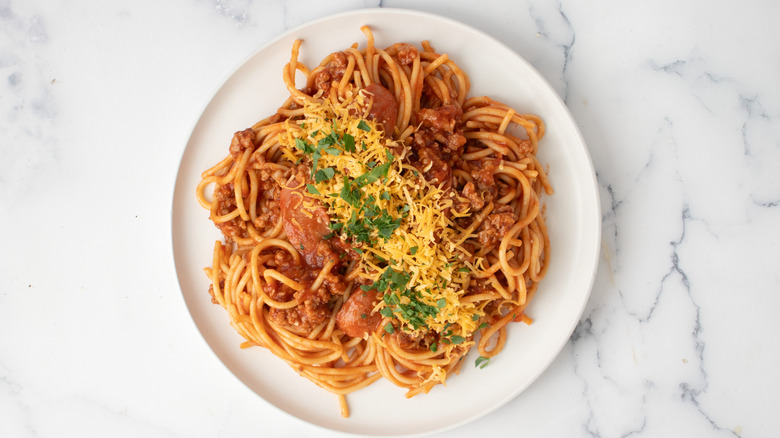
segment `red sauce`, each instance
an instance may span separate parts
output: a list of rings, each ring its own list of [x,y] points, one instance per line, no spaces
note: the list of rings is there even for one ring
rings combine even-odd
[[[378,327],[382,320],[382,316],[377,312],[373,312],[374,305],[377,300],[377,290],[364,291],[358,287],[343,305],[336,316],[336,326],[349,336],[354,337],[362,337],[368,333],[374,332]]]
[[[369,118],[382,125],[385,132],[388,137],[392,135],[397,119],[397,103],[395,97],[388,89],[381,85],[377,84],[371,84],[364,89],[372,95],[372,104],[369,113]]]
[[[323,263],[323,257],[318,257],[317,246],[330,231],[328,227],[330,219],[324,206],[316,200],[306,195],[305,190],[305,185],[301,184],[302,177],[299,173],[281,187],[280,201],[283,226],[286,235],[291,244],[302,254],[309,265],[321,267]]]

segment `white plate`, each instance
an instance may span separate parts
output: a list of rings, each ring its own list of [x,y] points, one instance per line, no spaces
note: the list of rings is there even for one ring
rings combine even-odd
[[[548,83],[527,62],[495,39],[463,24],[437,16],[412,11],[375,9],[354,11],[319,20],[286,33],[254,54],[224,83],[203,112],[183,153],[173,198],[172,233],[175,264],[184,298],[192,317],[205,340],[230,371],[265,400],[293,416],[328,429],[367,435],[413,435],[441,431],[468,422],[500,407],[526,389],[554,360],[577,324],[590,293],[600,248],[600,212],[595,176],[588,152],[576,125],[562,101]],[[370,25],[380,48],[401,41],[415,44],[428,39],[437,51],[447,53],[471,76],[471,96],[487,95],[525,112],[537,113],[546,121],[547,133],[540,144],[539,161],[548,164],[555,195],[546,199],[546,217],[553,253],[549,271],[527,312],[536,320],[531,326],[516,324],[511,327],[506,348],[483,369],[474,368],[475,350],[467,357],[461,373],[426,394],[406,400],[403,390],[383,380],[348,397],[352,417],[340,418],[337,398],[296,374],[291,368],[261,348],[239,350],[242,339],[229,325],[225,310],[209,301],[207,278],[201,269],[211,264],[213,244],[220,235],[196,200],[195,189],[201,172],[225,157],[234,131],[242,130],[275,112],[288,95],[282,80],[282,68],[289,59],[294,38],[304,40],[299,59],[311,68],[327,55],[357,42],[365,46],[361,25]]]

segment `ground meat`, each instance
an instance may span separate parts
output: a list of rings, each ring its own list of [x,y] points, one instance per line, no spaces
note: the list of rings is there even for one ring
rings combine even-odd
[[[418,112],[417,117],[423,128],[427,128],[442,146],[442,151],[452,153],[460,153],[466,141],[461,128],[462,118],[463,114],[459,105],[444,105],[436,109],[424,108]]]
[[[285,172],[279,171],[271,171],[261,166],[259,170],[254,170],[258,176],[258,192],[256,204],[256,218],[253,223],[256,229],[261,233],[266,230],[275,227],[279,221],[281,216],[280,196],[281,192],[281,188],[278,179],[284,179],[285,175],[289,175],[289,171]]]
[[[398,331],[392,336],[395,336],[398,343],[401,348],[407,351],[419,350],[428,351],[431,345],[437,342],[438,335],[433,332],[428,332],[421,336],[414,336],[408,332]]]
[[[450,187],[452,183],[452,169],[448,163],[441,158],[439,152],[433,148],[427,147],[416,150],[417,160],[411,164],[423,172],[425,179],[438,186],[443,183],[445,189]]]
[[[333,237],[327,241],[330,250],[336,257],[339,261],[341,265],[347,264],[351,261],[356,261],[361,259],[361,255],[357,252],[354,249],[348,242],[337,237]]]
[[[462,213],[468,210],[473,210],[471,203],[468,199],[462,196],[458,196],[457,193],[454,189],[450,188],[450,190],[446,193],[445,197],[452,200],[452,210],[456,212]]]
[[[450,151],[457,152],[462,152],[464,146],[467,141],[460,128],[453,133],[446,136],[446,146]]]
[[[303,264],[295,264],[291,256],[285,251],[277,251],[274,256],[275,267],[284,275],[303,285],[304,289],[300,291],[295,291],[288,286],[280,282],[264,285],[264,291],[272,298],[279,301],[288,301],[295,299],[301,303],[291,309],[269,309],[270,318],[281,325],[300,331],[307,332],[329,319],[332,312],[334,297],[343,295],[346,289],[346,285],[339,275],[332,272],[328,273],[319,287],[315,289],[310,288],[321,270],[315,268],[311,268]]]
[[[487,217],[479,227],[477,235],[477,239],[482,246],[487,248],[491,248],[498,244],[512,226],[516,223],[516,218],[512,206],[501,205],[496,207]]]
[[[446,105],[435,109],[429,108],[422,108],[417,115],[420,126],[412,136],[412,152],[410,159],[411,164],[423,172],[426,179],[436,183],[444,183],[446,188],[452,185],[452,168],[462,153],[466,140],[463,135],[461,126],[462,112],[458,105]]]
[[[419,111],[418,117],[423,126],[430,127],[437,131],[445,133],[450,133],[454,132],[456,125],[461,122],[463,114],[461,108],[456,105],[445,105],[436,109],[424,108]]]
[[[263,231],[274,227],[280,219],[281,213],[279,198],[280,194],[278,187],[270,187],[261,191],[258,195],[256,213],[256,218],[253,223],[256,229]]]
[[[331,311],[328,307],[327,301],[321,301],[321,297],[317,295],[316,299],[308,300],[303,302],[297,306],[289,309],[282,309],[270,308],[269,312],[269,316],[272,320],[281,325],[299,331],[308,332],[327,320],[330,316]]]
[[[427,82],[423,82],[423,86],[421,96],[421,107],[426,108],[434,108],[438,107],[443,103],[439,97],[436,93],[436,89],[430,86]]]
[[[519,144],[519,152],[521,155],[534,153],[533,152],[533,146],[530,140],[522,140]]]
[[[412,140],[413,150],[418,150],[424,148],[435,148],[438,152],[439,148],[434,133],[429,129],[420,128],[412,136]]]
[[[421,109],[418,115],[422,121],[420,127],[412,136],[412,153],[410,157],[410,163],[423,173],[426,179],[436,184],[444,183],[444,189],[451,187],[452,183],[452,171],[453,165],[460,155],[466,137],[463,137],[458,114],[462,115],[458,107],[444,107],[437,109]],[[463,141],[458,140],[454,143],[450,143],[450,140],[459,136]]]
[[[216,297],[214,291],[213,284],[209,284],[208,291],[211,297],[211,302],[214,304],[219,304],[219,302]],[[220,280],[219,285],[220,289],[224,290],[224,280]]]
[[[480,210],[485,206],[485,201],[477,190],[473,182],[468,182],[464,187],[461,193],[463,197],[467,198],[473,210]]]
[[[311,260],[310,265],[318,267],[322,266],[331,261],[335,261],[338,265],[342,265],[352,260],[358,260],[362,257],[356,252],[352,248],[349,244],[341,240],[339,237],[333,236],[326,240],[321,240],[317,243],[316,248],[307,260]]]
[[[222,186],[216,186],[214,194],[214,199],[217,203],[216,212],[216,216],[222,216],[230,213],[236,209],[237,205],[235,196],[233,183],[232,182]],[[238,237],[243,238],[248,236],[246,223],[238,216],[230,220],[215,224],[222,232],[226,239],[231,240]]]
[[[419,54],[415,46],[409,44],[403,43],[398,51],[397,55],[398,59],[402,65],[409,65],[413,64],[414,60],[418,58]]]
[[[498,192],[498,188],[494,176],[495,170],[499,164],[499,160],[494,160],[492,161],[478,161],[471,163],[472,168],[471,173],[475,183],[477,191],[485,202],[493,202]]]
[[[257,198],[255,211],[256,217],[253,223],[256,229],[262,232],[277,225],[281,215],[280,200],[280,189],[279,184],[273,177],[272,173],[266,170],[249,169],[250,172],[256,172],[259,177]],[[231,182],[223,186],[216,186],[213,199],[217,202],[216,215],[221,216],[232,212],[237,208],[237,204],[234,189],[234,184]],[[237,238],[245,238],[249,236],[246,221],[238,216],[228,221],[215,224],[229,240]],[[245,206],[249,212],[249,187],[246,183],[242,188],[241,196],[244,198]]]
[[[327,66],[323,69],[316,73],[313,79],[315,88],[314,92],[321,91],[325,94],[329,93],[332,82],[338,82],[342,79],[348,64],[346,55],[342,52],[337,52]]]
[[[238,159],[243,154],[244,150],[249,149],[254,147],[255,132],[250,128],[243,131],[239,131],[234,134],[229,150],[230,154],[234,160]]]

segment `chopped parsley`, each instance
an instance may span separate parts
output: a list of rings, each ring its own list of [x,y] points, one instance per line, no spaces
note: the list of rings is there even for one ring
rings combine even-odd
[[[401,222],[401,218],[393,219],[386,211],[382,211],[381,215],[373,221],[373,224],[376,228],[379,236],[385,239],[389,239],[394,231],[399,227]]]
[[[363,199],[363,192],[361,188],[376,181],[380,178],[386,176],[391,163],[385,163],[374,168],[355,179],[351,179],[345,174],[342,179],[342,187],[338,196],[354,209],[346,223],[339,227],[346,236],[354,238],[358,242],[365,243],[374,246],[373,233],[385,240],[390,239],[394,231],[400,227],[402,218],[395,218],[385,210],[381,210],[376,203],[377,199],[373,195]],[[321,176],[328,179],[330,172]],[[330,168],[321,169],[325,171]]]
[[[461,336],[457,335],[453,335],[449,338],[452,343],[457,345],[463,343],[465,340],[465,338]]]
[[[346,202],[356,208],[359,208],[359,203],[361,199],[362,195],[362,191],[360,191],[359,187],[354,187],[351,182],[348,176],[344,174],[343,181],[343,186],[339,195]]]
[[[426,320],[430,317],[434,317],[439,313],[439,308],[428,304],[421,300],[422,296],[418,291],[406,288],[411,276],[403,272],[396,271],[391,267],[387,267],[378,280],[371,285],[372,288],[383,294],[383,299],[385,306],[379,312],[386,317],[397,317],[411,325],[414,331],[422,327],[427,327]]]
[[[343,134],[344,150],[346,152],[352,153],[356,151],[355,144],[355,140],[353,136],[347,133]]]
[[[371,127],[367,124],[365,120],[360,120],[359,125],[358,123],[357,128],[367,132],[369,132],[371,131]]]
[[[393,291],[399,292],[405,290],[405,289],[410,279],[410,275],[403,272],[396,271],[388,266],[380,276],[378,280],[372,285],[378,292]]]
[[[295,141],[295,145],[297,148],[302,150],[304,154],[311,154],[315,152],[315,149],[311,144],[304,140],[296,137]]]
[[[295,146],[305,154],[310,156],[312,160],[312,177],[317,183],[329,178],[317,180],[318,165],[323,153],[335,156],[340,155],[342,150],[349,152],[354,152],[355,148],[354,141],[354,137],[348,134],[341,136],[338,133],[336,125],[334,121],[330,133],[318,141],[316,147],[304,139],[298,138],[294,140]],[[312,133],[309,137],[318,136],[319,130]],[[321,174],[320,178],[324,178]]]
[[[314,176],[314,182],[319,183],[331,179],[335,174],[335,169],[329,167],[317,170]]]
[[[367,172],[354,179],[352,183],[359,188],[364,186],[375,182],[381,178],[386,177],[391,166],[393,162],[388,162],[383,164],[376,166],[372,168]]]

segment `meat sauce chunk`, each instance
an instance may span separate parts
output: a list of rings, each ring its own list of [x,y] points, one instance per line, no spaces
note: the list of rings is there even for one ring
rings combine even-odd
[[[452,183],[452,169],[448,163],[440,158],[440,154],[433,148],[425,147],[417,150],[418,161],[411,163],[417,168],[423,171],[424,177],[429,181],[438,186],[443,184],[443,188],[449,188]]]
[[[463,113],[460,107],[456,105],[444,105],[436,109],[424,108],[419,111],[418,116],[423,125],[434,128],[434,129],[443,133],[450,133],[454,132],[456,125],[461,122]]]
[[[312,285],[319,274],[319,269],[309,267],[302,263],[296,264],[287,251],[278,251],[274,258],[274,264],[281,273],[304,286],[304,290],[296,291],[281,282],[273,282],[264,284],[264,290],[273,299],[284,302],[296,299],[300,304],[294,307],[286,309],[270,308],[269,315],[275,322],[298,331],[308,332],[317,326],[329,320],[331,313],[333,297],[344,293],[346,285],[340,277],[332,273],[327,274],[321,284],[316,289],[312,289]]]
[[[229,150],[230,154],[234,160],[238,159],[246,149],[253,148],[254,146],[255,132],[250,128],[243,131],[239,131],[235,133],[230,145]]]
[[[466,142],[466,140],[462,133],[461,125],[463,113],[459,105],[444,105],[436,109],[425,108],[420,110],[417,116],[423,127],[434,138],[444,140],[439,142],[443,148],[443,152],[455,153],[459,153]]]
[[[234,211],[237,207],[233,183],[231,182],[223,186],[219,186],[215,189],[214,198],[217,204],[216,213],[219,216],[224,216]],[[215,224],[227,239],[231,241],[235,238],[242,238],[248,236],[246,223],[238,216],[230,220]]]
[[[479,191],[477,191],[476,187],[473,182],[468,182],[464,187],[462,191],[462,195],[468,200],[471,207],[476,210],[480,210],[485,206],[485,202]]]
[[[398,51],[397,56],[399,60],[402,65],[412,65],[419,56],[419,52],[414,45],[403,43]]]
[[[491,248],[497,245],[506,234],[517,221],[512,207],[504,205],[496,207],[480,226],[477,236],[479,243],[486,248]]]
[[[348,64],[347,57],[343,52],[338,52],[334,54],[332,59],[328,66],[316,73],[313,79],[313,84],[316,90],[326,94],[329,92],[330,88],[334,82],[339,82],[343,77]]]

